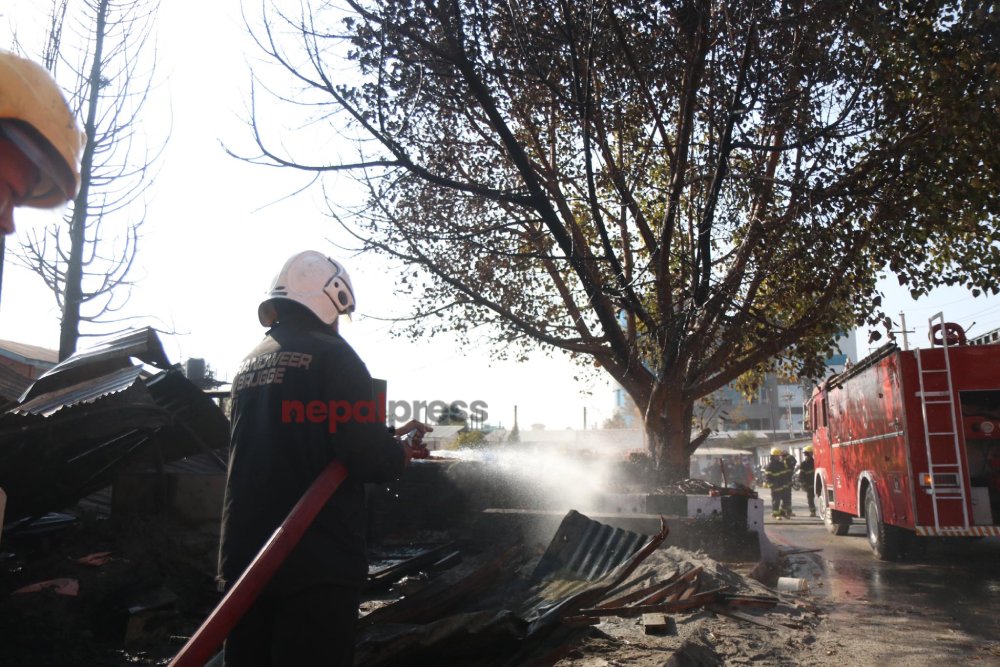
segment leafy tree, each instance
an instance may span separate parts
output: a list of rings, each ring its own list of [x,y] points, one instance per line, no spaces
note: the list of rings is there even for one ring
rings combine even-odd
[[[625,413],[621,409],[617,409],[611,417],[607,418],[603,423],[601,427],[603,429],[624,429],[628,427]]]
[[[830,3],[688,0],[599,0],[589,3],[541,0],[507,3],[477,0],[407,2],[347,0],[341,5],[303,2],[301,15],[283,14],[275,2],[254,36],[286,75],[281,119],[301,133],[272,126],[251,100],[251,121],[260,154],[243,158],[321,176],[346,171],[365,189],[366,205],[351,209],[337,191],[327,191],[330,213],[368,249],[410,266],[400,289],[420,293],[419,330],[490,331],[502,357],[541,345],[598,365],[619,382],[641,409],[651,454],[665,478],[685,476],[689,455],[708,433],[691,434],[695,401],[741,377],[759,377],[776,366],[803,376],[818,375],[838,331],[883,318],[875,282],[887,267],[917,293],[944,282],[997,293],[998,125],[997,12],[972,2],[875,3],[851,0]],[[328,152],[322,135],[356,137],[357,155],[347,159]]]
[[[152,181],[154,164],[165,142],[158,149],[148,143],[141,127],[142,112],[150,92],[155,68],[155,46],[152,35],[158,3],[145,0],[53,0],[48,38],[42,61],[58,80],[70,80],[69,101],[87,138],[81,160],[81,187],[67,211],[64,225],[55,225],[22,240],[21,261],[42,277],[61,309],[59,358],[64,359],[75,351],[80,336],[109,334],[124,320],[117,316],[128,300],[133,283],[131,275],[145,212],[144,194]],[[82,322],[113,325],[91,333],[81,333]]]

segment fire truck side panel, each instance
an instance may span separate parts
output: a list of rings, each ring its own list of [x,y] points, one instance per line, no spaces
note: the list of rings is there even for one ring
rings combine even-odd
[[[898,360],[896,355],[891,355],[830,389],[830,449],[835,500],[830,507],[857,517],[863,514],[863,492],[870,486],[878,492],[886,523],[912,527],[913,511],[910,489],[906,443],[902,428],[902,406],[898,389]]]
[[[928,397],[926,407],[920,400],[920,379],[914,352],[902,353],[906,408],[906,427],[910,435],[910,450],[917,526],[935,526],[933,499],[926,487],[920,485],[921,477],[931,470],[926,456],[928,439],[935,465],[960,465],[962,474],[955,473],[953,482],[962,487],[965,502],[959,499],[938,499],[937,527],[943,528],[964,526],[967,517],[971,526],[973,518],[971,475],[978,486],[987,484],[996,485],[996,460],[1000,458],[1000,428],[985,435],[983,425],[1000,423],[1000,412],[996,397],[1000,396],[1000,345],[950,347],[948,351],[953,403],[935,400],[935,393],[947,394],[948,374],[934,371],[945,367],[944,350],[940,348],[921,350],[921,364],[925,371],[923,390]],[[925,440],[923,412],[926,408],[930,436]],[[990,494],[990,500],[995,501],[1000,493],[999,488]],[[955,411],[954,417],[950,414],[953,406]],[[992,523],[998,523],[995,514]]]

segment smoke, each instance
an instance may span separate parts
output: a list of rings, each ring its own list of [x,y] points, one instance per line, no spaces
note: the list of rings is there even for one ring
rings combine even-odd
[[[575,449],[552,446],[518,447],[506,445],[486,448],[472,448],[434,452],[435,456],[474,463],[477,469],[478,482],[466,482],[481,485],[477,492],[494,494],[498,506],[557,511],[577,510],[583,512],[614,511],[620,503],[614,494],[613,483],[617,479],[623,454],[612,447],[600,452],[588,449]]]

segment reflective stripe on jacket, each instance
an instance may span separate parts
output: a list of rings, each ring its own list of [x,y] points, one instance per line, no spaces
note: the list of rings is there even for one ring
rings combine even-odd
[[[793,468],[788,465],[783,457],[772,457],[765,471],[765,479],[769,487],[774,491],[781,491],[791,487],[793,474]]]

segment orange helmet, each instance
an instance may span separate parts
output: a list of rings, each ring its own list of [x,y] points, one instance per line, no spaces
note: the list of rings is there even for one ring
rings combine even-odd
[[[55,206],[74,198],[79,187],[79,160],[84,141],[84,137],[58,86],[46,70],[38,64],[9,52],[0,50],[0,136],[9,140],[38,168],[39,178],[21,204],[44,209]]]

